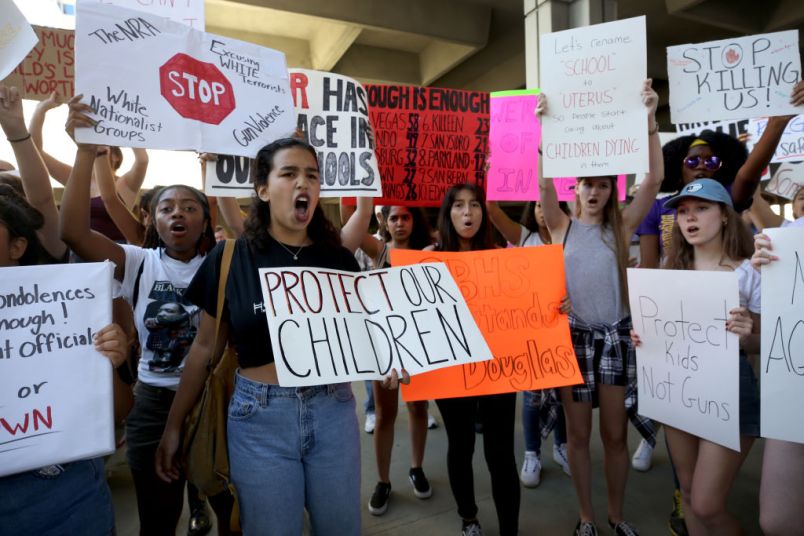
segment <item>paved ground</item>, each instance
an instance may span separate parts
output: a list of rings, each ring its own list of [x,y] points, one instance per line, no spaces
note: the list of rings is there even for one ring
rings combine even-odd
[[[366,535],[401,536],[460,535],[460,523],[449,488],[446,469],[446,436],[443,426],[430,432],[424,466],[434,490],[433,497],[424,501],[416,499],[408,482],[409,452],[407,433],[407,412],[400,407],[391,473],[393,489],[388,513],[380,517],[370,515],[364,505],[363,527]],[[550,438],[543,447],[545,454],[541,485],[534,489],[523,488],[520,515],[521,535],[570,535],[577,519],[576,501],[570,480],[551,459],[552,445]],[[630,472],[626,499],[626,515],[640,530],[643,536],[667,535],[666,520],[671,507],[672,482],[666,450],[661,446],[654,454],[654,467],[647,473]],[[739,516],[748,534],[760,534],[758,523],[758,494],[762,444],[758,443],[754,447],[737,480],[730,501],[730,509]],[[138,534],[137,514],[133,486],[121,452],[109,460],[110,484],[113,492],[119,536],[134,536]],[[475,457],[475,489],[480,510],[479,518],[487,535],[498,534],[488,475],[482,455],[482,441],[477,441]],[[602,464],[602,450],[596,431],[593,441],[594,497],[596,512],[600,520],[605,521],[605,504],[606,492]],[[376,481],[372,436],[361,433],[363,504],[367,503]],[[521,427],[518,419],[516,431],[517,459],[521,462],[524,445]],[[186,507],[177,534],[186,534],[188,511]],[[630,429],[630,451],[635,449],[638,441],[636,431]],[[363,388],[356,386],[355,392],[362,415]],[[440,422],[435,404],[431,404],[431,410]],[[610,534],[609,530],[601,530],[601,534]]]

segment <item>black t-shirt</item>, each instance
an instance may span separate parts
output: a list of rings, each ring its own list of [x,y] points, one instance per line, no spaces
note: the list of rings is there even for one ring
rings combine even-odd
[[[240,367],[247,368],[273,363],[274,359],[258,274],[258,268],[297,267],[316,267],[358,272],[360,268],[354,257],[346,248],[340,247],[334,249],[315,244],[304,247],[298,252],[298,260],[278,242],[271,239],[266,249],[259,249],[241,237],[236,243],[226,287],[223,320],[228,323],[230,342],[237,352]],[[217,293],[224,242],[220,242],[207,256],[183,296],[214,318],[217,313]],[[296,252],[299,246],[287,246],[291,251]]]

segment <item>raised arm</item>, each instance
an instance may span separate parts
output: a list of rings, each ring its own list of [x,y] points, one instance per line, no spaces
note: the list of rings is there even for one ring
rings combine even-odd
[[[109,260],[115,263],[115,277],[122,282],[125,272],[125,253],[122,247],[103,235],[90,229],[90,185],[93,165],[96,157],[97,146],[83,143],[78,145],[74,164],[63,194],[60,218],[62,239],[83,259],[95,262]],[[91,127],[94,121],[86,115],[90,107],[80,102],[82,95],[78,95],[69,101],[70,110],[65,128],[73,139],[75,128]]]
[[[115,181],[115,187],[119,196],[124,203],[127,209],[131,209],[134,205],[145,178],[149,162],[149,158],[146,150],[142,148],[133,148],[134,158],[134,163],[132,167]]]
[[[521,238],[521,225],[517,222],[511,219],[502,209],[496,201],[487,201],[487,210],[490,221],[510,244],[518,245]]]
[[[115,187],[114,173],[107,157],[108,148],[97,151],[94,163],[94,171],[96,182],[106,209],[111,219],[130,244],[139,245],[143,242],[145,231],[141,223],[130,211],[120,197]]]
[[[760,231],[766,228],[780,227],[784,221],[783,217],[774,213],[769,204],[763,197],[758,187],[753,197],[753,204],[749,210],[752,218]]]
[[[340,233],[341,237],[342,245],[348,249],[353,253],[367,240],[368,230],[372,215],[373,201],[371,197],[358,197],[356,200],[356,210],[351,211],[345,208],[344,203],[340,203],[342,228]],[[344,215],[348,212],[353,212],[348,216],[344,222]],[[376,256],[365,250],[373,259]],[[372,236],[372,240],[377,241]]]
[[[46,99],[38,103],[33,114],[30,119],[29,128],[33,141],[38,150],[51,177],[64,186],[69,178],[71,167],[55,158],[45,151],[43,147],[43,138],[42,133],[45,117],[47,112],[61,104],[58,95],[54,92]]]
[[[43,215],[44,225],[38,234],[44,248],[53,257],[59,259],[65,255],[68,246],[60,239],[58,211],[53,194],[47,170],[25,124],[21,98],[16,87],[0,86],[0,124],[15,154],[25,195],[29,203]]]
[[[633,201],[622,211],[625,239],[629,240],[649,211],[657,195],[664,176],[663,154],[655,115],[658,103],[658,96],[651,86],[652,80],[648,79],[644,82],[641,95],[648,112],[647,116],[647,126],[649,134],[649,170],[637,191]]]
[[[545,222],[550,232],[553,244],[562,243],[570,222],[570,217],[561,210],[553,179],[544,176],[542,159],[540,156],[538,164],[539,186],[541,204],[542,212],[544,216]],[[539,94],[536,114],[540,117],[547,114],[547,98],[544,92]],[[539,150],[541,157],[541,146]]]
[[[736,175],[731,191],[733,203],[738,207],[744,207],[753,196],[758,187],[762,172],[770,162],[783,133],[789,121],[793,119],[795,115],[769,117],[766,127],[747,159]],[[791,96],[791,102],[796,106],[804,106],[804,81],[799,81]]]

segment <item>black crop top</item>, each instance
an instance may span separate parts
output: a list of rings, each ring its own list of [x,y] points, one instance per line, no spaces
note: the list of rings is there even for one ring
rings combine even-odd
[[[292,254],[272,238],[266,249],[259,250],[241,237],[236,243],[225,291],[224,320],[228,323],[230,342],[237,351],[239,367],[246,368],[273,363],[274,359],[258,274],[258,268],[291,267],[316,267],[358,272],[359,266],[353,255],[344,247],[334,249],[314,244],[301,249],[295,262]],[[214,318],[217,313],[217,297],[219,277],[224,243],[220,242],[206,257],[186,291],[184,297]],[[294,253],[298,246],[287,246]]]

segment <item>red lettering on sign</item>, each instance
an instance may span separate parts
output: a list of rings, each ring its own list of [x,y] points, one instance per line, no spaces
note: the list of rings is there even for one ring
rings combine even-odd
[[[183,117],[211,124],[219,124],[235,109],[235,97],[231,83],[214,64],[202,62],[182,53],[177,53],[160,68],[160,91],[162,95],[179,114]]]

